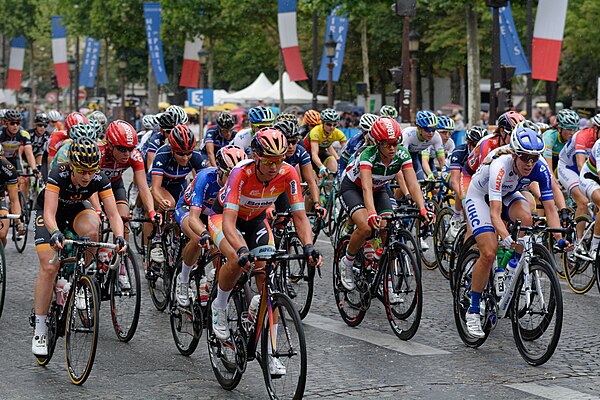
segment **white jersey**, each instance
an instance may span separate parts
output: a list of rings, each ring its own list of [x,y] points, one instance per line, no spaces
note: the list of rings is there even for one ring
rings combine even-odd
[[[239,147],[245,150],[246,154],[250,157],[251,149],[251,144],[253,137],[251,128],[247,128],[239,131],[236,135],[233,140],[231,144]]]
[[[454,141],[450,137],[443,145],[444,150],[446,159],[452,152],[453,152],[456,146]],[[429,154],[430,158],[435,158],[436,156],[436,152],[432,144],[428,148],[422,151],[422,155]]]
[[[410,153],[419,152],[423,151],[431,146],[435,152],[444,152],[444,146],[441,137],[437,131],[435,133],[431,140],[421,140],[418,136],[418,132],[416,127],[409,127],[402,130],[402,144]]]

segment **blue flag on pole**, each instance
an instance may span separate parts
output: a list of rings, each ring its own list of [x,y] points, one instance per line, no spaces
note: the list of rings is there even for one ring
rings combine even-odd
[[[499,8],[500,24],[501,64],[516,66],[515,75],[527,74],[531,73],[531,69],[521,45],[512,14],[510,6],[510,1],[507,6]]]
[[[146,29],[148,47],[154,73],[156,80],[158,84],[167,84],[168,80],[164,64],[162,42],[160,35],[161,29],[162,15],[161,17],[162,9],[160,3],[156,2],[144,2],[144,14]]]
[[[95,82],[99,61],[101,50],[101,40],[96,40],[90,37],[86,37],[86,44],[79,80],[80,85],[91,88],[95,87]]]
[[[328,18],[325,33],[325,42],[328,40],[330,32],[331,33],[336,44],[336,48],[335,55],[332,59],[334,66],[332,73],[332,80],[336,82],[339,81],[342,67],[348,28],[348,20],[347,15],[337,16],[341,6],[336,6],[331,12]],[[318,76],[318,80],[323,81],[328,81],[328,71],[327,67],[328,59],[326,55],[325,45],[323,48],[321,64]]]

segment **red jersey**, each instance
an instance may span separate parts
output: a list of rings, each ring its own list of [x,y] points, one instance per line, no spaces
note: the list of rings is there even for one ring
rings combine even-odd
[[[68,133],[64,130],[53,131],[49,140],[49,145],[48,154],[50,157],[54,157],[59,149],[69,137]]]
[[[500,147],[500,136],[488,135],[481,139],[474,149],[469,155],[467,162],[465,166],[465,170],[469,175],[473,175],[475,173],[482,162],[492,150]]]
[[[249,159],[241,162],[232,170],[226,184],[220,191],[218,197],[219,201],[225,210],[230,210],[236,212],[239,218],[247,221],[255,218],[273,204],[282,193],[287,193],[290,205],[292,211],[304,210],[304,202],[299,179],[296,169],[292,166],[284,162],[281,166],[279,173],[275,178],[266,184],[258,180],[256,173],[256,165],[254,160]]]
[[[106,143],[100,143],[99,147],[102,154],[100,168],[112,183],[120,179],[125,171],[129,168],[133,168],[134,173],[138,171],[144,171],[144,161],[140,152],[136,149],[130,152],[130,158],[124,163],[119,163],[113,156]]]

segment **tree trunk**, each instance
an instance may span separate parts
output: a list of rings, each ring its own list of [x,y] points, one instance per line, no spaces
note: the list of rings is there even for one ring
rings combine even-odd
[[[153,70],[151,62],[150,57],[148,57],[148,110],[149,114],[157,114],[159,110],[158,108],[159,96],[159,90],[158,86]]]
[[[384,69],[380,69],[379,77],[381,90],[381,104],[384,105],[386,104],[386,70]]]
[[[29,72],[29,77],[31,92],[30,96],[29,113],[29,119],[28,123],[30,128],[32,127],[34,119],[35,109],[35,103],[37,99],[37,86],[35,76],[34,77],[35,70],[34,63],[35,65],[34,48],[34,43],[35,42],[31,41],[31,56]]]
[[[461,87],[460,70],[457,66],[451,73],[451,103],[457,104],[461,104]]]
[[[206,69],[207,67],[208,83],[208,88],[214,88],[214,42],[212,36],[209,36],[208,41],[208,57],[207,64]]]
[[[365,94],[364,92],[365,100],[365,112],[371,112],[370,107],[370,99],[369,101],[370,93],[369,63],[368,54],[368,49],[367,26],[367,21],[366,17],[362,17],[360,22],[361,28],[361,45],[362,53],[363,75],[363,81],[366,85]]]
[[[468,124],[472,126],[480,124],[480,112],[481,108],[480,95],[480,70],[479,47],[477,19],[477,13],[472,4],[467,4],[466,9],[467,37],[467,60],[468,82],[468,108],[469,106],[468,115],[469,117]]]
[[[434,71],[433,64],[432,61],[429,65],[428,84],[429,88],[429,109],[433,111],[434,111],[435,107],[435,97],[434,84],[435,86]]]

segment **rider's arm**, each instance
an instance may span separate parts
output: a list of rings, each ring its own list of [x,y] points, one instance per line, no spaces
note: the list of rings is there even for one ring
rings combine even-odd
[[[310,195],[312,199],[315,204],[320,202],[320,194],[318,186],[316,181],[316,177],[311,165],[310,163],[305,165],[301,166],[301,172],[305,182],[307,183],[309,189]]]
[[[163,175],[153,174],[152,177],[152,190],[151,192],[156,203],[161,205],[166,198],[167,200],[166,193],[166,189],[162,185],[163,179]]]
[[[406,196],[410,193],[405,180],[404,175],[402,170],[396,174],[396,180],[398,184],[399,188],[396,189],[394,193],[394,197],[398,200],[400,200]]]
[[[148,170],[150,170],[153,164],[154,159],[156,154],[155,151],[152,151],[148,150],[148,151],[146,154],[146,163]]]
[[[310,141],[310,150],[311,158],[314,164],[319,168],[324,165],[323,164],[319,157],[319,146],[318,142],[314,141]]]
[[[375,213],[376,210],[373,198],[372,181],[372,172],[371,168],[365,168],[361,164],[360,173],[360,178],[362,187],[363,197],[364,204],[368,214]]]
[[[51,234],[59,228],[56,221],[56,214],[58,206],[59,198],[59,188],[54,185],[47,185],[45,190],[44,199],[44,207],[43,211],[44,221],[45,226],[48,232]]]
[[[211,140],[211,142],[206,142],[205,145],[205,149],[208,156],[209,162],[211,167],[216,167],[216,163],[214,151],[214,144]]]
[[[27,162],[29,164],[30,168],[35,169],[37,168],[35,157],[33,153],[32,145],[31,144],[27,144],[23,146],[23,147]]]
[[[430,157],[428,148],[420,153],[421,155],[421,163],[424,174],[427,178],[432,172],[432,171],[429,164]]]
[[[404,176],[404,180],[413,200],[416,204],[419,209],[423,209],[425,206],[423,195],[414,170],[411,166],[407,168],[403,168],[402,172]]]
[[[543,205],[547,222],[550,228],[561,228],[560,221],[557,210],[557,204],[555,204],[554,200],[548,200],[542,201],[542,205]],[[561,233],[556,232],[552,234],[556,240],[560,240],[562,237]]]
[[[234,210],[228,209],[224,209],[223,213],[222,224],[222,229],[224,236],[232,247],[236,252],[242,247],[248,247],[243,237],[239,233],[236,227],[238,212]]]
[[[18,196],[18,186],[16,185],[8,185],[7,188],[8,193],[10,202],[10,209],[11,213],[20,215],[22,211]],[[17,222],[19,221],[14,221]]]
[[[460,195],[461,189],[460,191],[460,186],[461,170],[459,169],[451,169],[450,172],[450,185],[455,194]]]
[[[576,153],[576,161],[579,172],[580,171],[587,160],[587,155],[583,153]]]
[[[91,203],[95,210],[102,210],[102,209],[99,198],[96,192],[89,198],[90,203]]]

